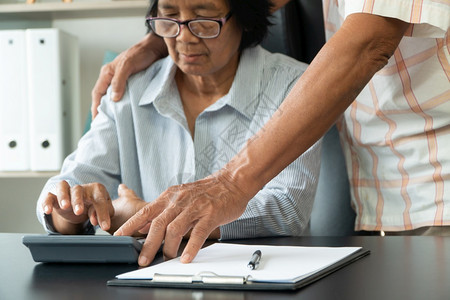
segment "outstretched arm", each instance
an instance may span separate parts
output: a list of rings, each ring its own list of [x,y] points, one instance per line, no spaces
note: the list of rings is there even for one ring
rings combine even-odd
[[[389,58],[393,54],[409,24],[396,19],[361,13],[356,13],[348,16],[340,29],[324,46],[299,80],[278,110],[261,131],[257,133],[227,167],[233,171],[234,182],[242,182],[254,192],[258,191],[260,188],[306,150],[325,133],[352,102],[377,71],[387,64]]]
[[[409,25],[399,20],[372,15],[359,13],[348,16],[341,28],[319,53],[298,81],[279,109],[270,120],[222,170],[200,181],[170,188],[155,201],[148,204],[120,228],[115,234],[128,235],[144,227],[151,227],[140,256],[139,265],[149,265],[164,239],[164,253],[171,258],[175,255],[184,234],[192,228],[192,233],[180,259],[185,263],[191,262],[198,252],[211,231],[221,225],[226,224],[238,218],[244,211],[249,200],[267,183],[319,139],[352,102],[375,73],[383,67],[394,52]]]

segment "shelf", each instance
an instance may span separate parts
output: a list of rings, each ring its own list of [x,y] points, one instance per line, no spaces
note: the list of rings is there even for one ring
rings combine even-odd
[[[22,172],[0,172],[0,179],[5,178],[49,178],[58,174],[60,173],[56,171],[48,172],[42,172],[28,171],[24,171]]]
[[[78,2],[75,1],[70,3],[57,2],[53,2],[29,4],[0,4],[0,19],[5,20],[20,20],[18,19],[35,20],[63,19],[82,18],[115,17],[136,16],[140,16],[145,17],[149,2],[146,0],[101,1]]]

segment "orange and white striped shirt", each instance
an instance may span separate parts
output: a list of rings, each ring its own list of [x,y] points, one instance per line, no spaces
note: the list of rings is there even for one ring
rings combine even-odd
[[[356,230],[374,230],[395,231],[410,230],[424,226],[435,226],[450,225],[450,41],[450,0],[323,0],[327,39],[338,30],[344,19],[352,13],[367,13],[400,19],[411,24],[397,49],[385,67],[376,74],[345,113],[339,124],[342,145],[346,158],[347,169],[351,186],[352,202],[357,214],[355,226]]]

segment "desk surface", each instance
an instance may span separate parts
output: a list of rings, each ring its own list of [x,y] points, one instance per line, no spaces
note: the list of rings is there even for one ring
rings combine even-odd
[[[409,299],[450,299],[450,237],[368,237],[364,236],[346,237],[316,237],[260,239],[232,241],[253,244],[293,245],[312,246],[361,246],[372,251],[370,255],[308,286],[296,291],[271,292],[263,291],[231,291],[175,289],[159,288],[111,287],[106,285],[106,281],[121,273],[136,269],[138,265],[118,264],[42,264],[34,262],[28,250],[21,242],[22,234],[12,234],[0,233],[0,298],[5,300],[72,299],[199,299],[243,299],[332,299]],[[156,262],[160,262],[162,258],[158,256]]]

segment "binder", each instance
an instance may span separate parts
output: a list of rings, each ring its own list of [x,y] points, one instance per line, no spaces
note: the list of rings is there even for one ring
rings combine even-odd
[[[221,243],[217,243],[200,250],[194,261],[189,264],[182,264],[178,258],[152,266],[121,274],[114,279],[107,281],[108,286],[128,286],[143,287],[205,289],[246,290],[293,290],[303,287],[328,275],[369,254],[369,251],[360,247],[306,247],[284,246],[248,245]],[[257,270],[251,270],[246,266],[255,250],[259,250],[263,253]]]
[[[22,30],[4,30],[0,32],[0,135],[0,171],[25,171],[29,169],[28,112],[27,96],[26,55],[25,32]]]
[[[77,38],[58,29],[52,28],[45,29],[26,29],[28,69],[28,91],[30,122],[29,130],[30,136],[30,165],[32,171],[56,171],[60,169],[63,160],[72,149],[72,117],[78,120],[79,94],[79,51]]]

